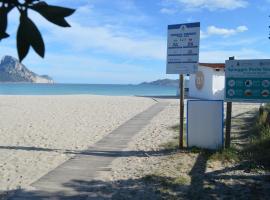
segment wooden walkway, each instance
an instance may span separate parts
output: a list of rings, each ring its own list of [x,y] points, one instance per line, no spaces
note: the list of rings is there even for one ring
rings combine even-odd
[[[107,171],[111,170],[108,168],[113,160],[119,157],[126,156],[125,148],[127,148],[128,143],[132,138],[135,135],[150,122],[150,120],[167,106],[167,103],[157,103],[148,109],[132,118],[122,125],[113,131],[87,150],[82,152],[64,163],[37,181],[32,184],[33,190],[27,191],[21,190],[17,192],[11,197],[8,199],[13,200],[34,200],[49,199],[54,200],[71,199],[82,200],[89,199],[89,195],[86,188],[80,189],[86,185],[80,186],[79,182],[89,182],[95,180],[98,176],[98,172]],[[71,187],[71,184],[75,182],[77,183],[76,187]],[[95,199],[92,196],[91,199]]]

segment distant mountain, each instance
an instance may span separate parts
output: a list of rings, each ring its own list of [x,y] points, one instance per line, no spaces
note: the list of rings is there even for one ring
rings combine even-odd
[[[53,79],[47,75],[43,75],[41,76],[33,72],[28,69],[15,58],[14,58],[10,56],[4,56],[1,61],[0,64],[0,82],[20,82],[39,83],[53,83]]]
[[[178,87],[179,85],[179,79],[174,80],[172,79],[162,79],[158,80],[150,82],[144,82],[138,85],[149,85],[164,86],[171,86]]]

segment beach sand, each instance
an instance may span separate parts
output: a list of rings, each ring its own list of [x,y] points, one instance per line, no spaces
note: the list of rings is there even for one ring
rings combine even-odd
[[[148,174],[151,174],[159,163],[162,156],[151,155],[161,149],[160,145],[170,141],[175,134],[171,127],[179,123],[179,99],[155,99],[140,97],[119,97],[80,95],[76,96],[72,95],[70,96],[0,96],[0,191],[6,191],[21,188],[30,189],[29,185],[37,180],[82,150],[86,149],[90,146],[137,114],[145,110],[158,101],[165,101],[169,103],[165,109],[152,119],[150,123],[144,128],[130,141],[129,146],[126,150],[135,151],[143,151],[147,154],[141,158],[136,156],[117,158],[111,165],[111,171],[105,172],[100,174],[100,180],[109,182],[114,181],[140,178]],[[233,105],[233,116],[246,112],[254,108],[258,108],[258,104],[239,104],[237,103]],[[192,167],[196,158],[194,155],[183,155],[183,164],[188,172]]]
[[[179,125],[179,100],[175,99],[164,100],[163,98],[158,101],[167,101],[169,104],[164,110],[154,117],[152,121],[134,137],[132,141],[129,142],[129,146],[125,151],[142,151],[146,152],[146,156],[142,157],[133,156],[126,158],[125,157],[114,160],[111,166],[112,171],[108,173],[105,173],[101,176],[103,180],[115,180],[133,178],[139,178],[149,174],[153,173],[153,168],[155,168],[155,164],[149,164],[149,161],[153,161],[159,160],[159,156],[155,156],[159,151],[163,149],[162,145],[167,142],[172,140],[172,139],[176,134],[172,127]],[[259,108],[259,103],[233,103],[232,118],[257,109]],[[187,159],[183,159],[183,165],[188,163],[195,164],[190,161],[195,158],[190,159],[188,154]],[[224,103],[224,113],[226,116],[226,103]],[[187,167],[191,170],[192,165]],[[154,152],[154,157],[150,154]],[[147,151],[149,153],[147,156]]]
[[[179,100],[173,99],[168,100],[169,104],[165,109],[153,118],[149,124],[145,127],[129,142],[129,147],[124,151],[131,152],[139,152],[126,157],[121,157],[114,160],[109,167],[112,170],[108,171],[100,172],[99,179],[102,184],[107,185],[102,190],[101,194],[111,195],[113,197],[118,197],[124,199],[147,199],[151,200],[158,199],[180,199],[186,199],[189,191],[196,191],[198,195],[204,196],[203,192],[198,193],[200,184],[193,180],[203,180],[205,173],[196,173],[193,177],[192,171],[197,165],[203,168],[202,162],[198,165],[197,161],[200,154],[186,151],[164,151],[163,145],[174,138],[178,133],[171,128],[179,123]],[[259,109],[259,104],[243,103],[233,103],[233,107],[232,118],[240,116],[248,112]],[[181,182],[173,186],[171,180],[180,180]],[[210,170],[219,170],[220,168],[213,169],[213,166]],[[171,193],[176,196],[169,198]],[[218,194],[225,192],[221,189]],[[242,181],[243,185],[248,182]],[[174,193],[177,189],[178,193]],[[169,195],[164,197],[164,194]],[[226,102],[224,106],[226,109]]]
[[[25,188],[38,179],[80,151],[85,149],[96,142],[129,119],[148,108],[155,103],[151,98],[131,97],[115,97],[101,96],[79,95],[77,96],[0,96],[0,191],[5,191],[20,188]]]

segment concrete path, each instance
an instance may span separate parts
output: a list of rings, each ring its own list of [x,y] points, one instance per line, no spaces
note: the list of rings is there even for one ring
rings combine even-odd
[[[131,156],[132,152],[125,152],[124,150],[131,139],[135,135],[150,122],[150,120],[167,106],[167,103],[163,102],[164,103],[157,103],[145,111],[137,115],[113,131],[87,150],[67,161],[31,185],[34,190],[27,191],[21,190],[17,192],[11,197],[8,199],[15,200],[34,200],[49,199],[53,200],[64,199],[74,199],[78,200],[83,199],[94,199],[94,191],[90,192],[92,197],[89,196],[89,192],[87,188],[81,188],[79,187],[85,187],[85,183],[81,186],[79,183],[93,182],[98,176],[99,172],[111,170],[108,167],[115,158],[123,156]],[[74,182],[76,182],[76,186],[74,186]],[[91,187],[89,184],[89,191]]]

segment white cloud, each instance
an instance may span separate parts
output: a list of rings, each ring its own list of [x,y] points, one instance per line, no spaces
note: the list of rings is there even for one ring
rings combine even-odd
[[[159,11],[163,14],[169,14],[169,15],[177,13],[176,12],[176,10],[175,9],[167,8],[163,8]]]
[[[118,24],[112,23],[119,17],[100,14],[96,14],[95,6],[89,5],[83,5],[78,8],[76,13],[67,20],[73,27],[64,29],[50,23],[36,12],[30,12],[29,15],[41,31],[46,45],[46,51],[45,60],[41,59],[31,50],[29,54],[23,62],[27,67],[36,72],[42,74],[48,74],[55,78],[56,81],[63,82],[82,82],[101,83],[101,81],[108,78],[107,83],[113,82],[116,83],[134,83],[158,78],[165,72],[160,69],[160,60],[162,65],[166,58],[166,37],[161,36],[148,32],[148,29],[144,29],[134,25],[133,17],[135,14],[131,12],[131,17],[125,20],[131,23],[122,22]],[[13,36],[7,40],[5,40],[1,43],[0,56],[8,54],[17,57],[16,46],[16,34],[18,23],[18,13],[14,11],[10,15],[9,33]],[[126,5],[125,9],[133,10],[132,4]],[[137,15],[138,19],[142,15]],[[120,13],[122,16],[127,14]],[[109,21],[106,17],[110,17]]]
[[[124,24],[116,24],[112,23],[113,19],[117,18],[116,16],[110,17],[111,21],[101,22],[104,20],[94,20],[95,10],[93,5],[86,5],[78,8],[78,9],[74,16],[70,17],[68,20],[72,27],[64,30],[48,22],[36,13],[31,11],[30,15],[31,17],[41,29],[44,34],[44,41],[50,45],[55,46],[61,45],[65,47],[65,49],[72,49],[72,51],[85,52],[94,50],[106,54],[112,54],[117,56],[140,59],[146,59],[165,60],[166,56],[166,38],[161,36],[157,36],[147,32],[146,30]],[[125,4],[125,9],[135,9],[132,3],[134,1],[128,1],[120,0],[119,3]],[[88,23],[85,21],[97,21],[97,23]],[[129,21],[133,21],[133,19],[128,19]],[[140,16],[136,17],[140,19]]]
[[[53,77],[56,82],[81,83],[98,83],[103,84],[118,83],[139,83],[148,80],[148,81],[158,79],[162,74],[162,72],[158,72],[153,68],[148,68],[144,65],[137,64],[132,62],[124,61],[117,61],[109,59],[103,58],[99,58],[91,55],[78,57],[78,55],[68,54],[49,53],[46,55],[46,59],[43,60],[36,55],[32,51],[23,63],[28,67],[35,72],[39,74],[48,74]]]
[[[122,30],[115,30],[109,26],[102,26],[104,27],[96,26],[90,26],[86,27],[76,23],[71,23],[72,28],[61,31],[57,29],[50,30],[50,37],[52,42],[60,42],[75,49],[72,50],[85,51],[94,48],[100,51],[107,52],[114,54],[118,54],[130,57],[141,58],[148,58],[153,59],[164,60],[166,55],[166,40],[162,38],[153,37],[150,35],[142,37],[137,37],[131,33],[127,33]]]
[[[94,5],[83,4],[78,8],[76,13],[68,19],[72,27],[64,30],[51,24],[35,13],[30,13],[31,17],[35,21],[42,31],[47,48],[46,57],[43,61],[35,55],[32,51],[25,61],[26,65],[39,73],[45,73],[53,76],[57,81],[72,82],[84,82],[99,83],[105,79],[108,79],[108,83],[113,80],[115,83],[138,82],[157,78],[166,73],[160,69],[165,66],[166,54],[166,38],[159,33],[147,32],[151,29],[138,26],[139,23],[146,25],[145,21],[148,21],[148,17],[135,9],[132,3],[125,5],[126,12],[120,12],[116,15],[99,13]],[[215,41],[207,42],[212,48],[205,49],[200,53],[201,62],[223,62],[230,56],[236,56],[236,58],[258,58],[267,57],[262,52],[250,49],[243,49],[242,47],[248,46],[244,41],[237,47],[230,50],[223,50],[224,48],[217,48]],[[220,1],[206,0],[166,0],[172,2],[177,2],[178,7],[165,7],[159,11],[166,14],[173,14],[181,6],[190,9],[200,9],[200,8],[212,10],[219,9],[225,9],[230,10],[247,6],[246,1],[241,0],[231,1],[226,0]],[[247,26],[241,26],[230,28],[210,26],[201,32],[201,37],[204,38],[214,35],[226,37],[238,34],[248,30]],[[16,50],[15,37],[12,45],[5,43],[0,50],[0,55],[6,53],[17,56]],[[11,21],[12,25],[9,32],[16,34],[18,15],[11,16]],[[226,38],[223,39],[218,42],[225,42]],[[11,46],[15,48],[6,48]]]
[[[206,38],[212,35],[217,35],[226,37],[238,34],[239,33],[241,33],[246,31],[249,29],[245,26],[239,26],[234,29],[221,28],[214,26],[208,26],[207,31],[203,32],[202,30],[201,33],[201,38]]]
[[[94,7],[88,6],[81,6],[78,10],[77,17],[84,20],[79,21],[72,17],[67,20],[73,27],[65,29],[52,24],[35,12],[30,12],[29,14],[31,18],[42,32],[43,38],[45,41],[47,50],[51,46],[55,48],[61,45],[65,51],[76,52],[76,53],[92,51],[92,50],[101,52],[105,54],[111,54],[118,56],[130,58],[164,60],[166,59],[166,38],[156,36],[146,32],[145,30],[137,28],[128,27],[128,29],[124,26],[119,26],[112,24],[81,24],[92,11]],[[16,37],[16,33],[18,24],[18,13],[14,11],[10,17],[9,33]],[[11,46],[15,46],[16,44]]]
[[[241,48],[243,49],[227,50],[217,50],[201,51],[200,56],[200,62],[209,62],[216,63],[220,62],[224,63],[229,57],[234,56],[235,56],[235,59],[266,59],[270,56],[267,53],[253,49],[247,48]]]
[[[208,34],[205,32],[201,30],[200,33],[200,38],[203,39],[208,37]]]
[[[243,8],[247,7],[248,3],[248,1],[244,0],[166,0],[164,1],[166,5],[174,3],[184,5],[186,10],[203,9],[207,9],[212,11],[215,10],[219,9],[232,10],[239,8]]]
[[[220,48],[234,47],[239,46],[237,47],[241,47],[246,46],[244,47],[259,45],[257,46],[262,45],[262,46],[264,45],[266,40],[267,40],[267,37],[245,37],[243,38],[239,38],[222,40],[215,43],[216,46],[220,46]]]
[[[245,26],[238,26],[237,29],[238,32],[244,32],[248,30],[249,29]]]

